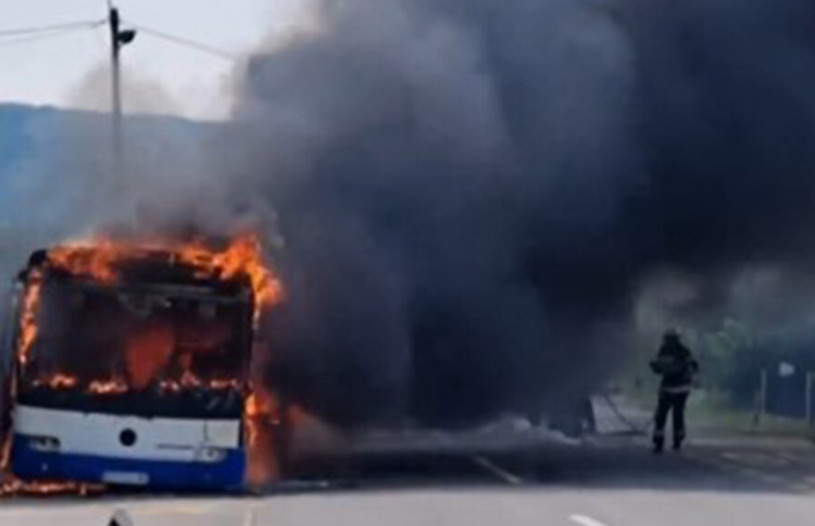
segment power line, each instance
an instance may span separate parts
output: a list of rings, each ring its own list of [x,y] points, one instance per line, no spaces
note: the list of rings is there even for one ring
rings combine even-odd
[[[94,28],[106,23],[106,19],[98,20],[75,22],[34,27],[0,30],[0,47],[6,47],[51,38],[74,30]],[[199,51],[226,60],[235,61],[239,58],[236,54],[217,48],[213,46],[144,26],[130,24],[144,33],[163,40]]]
[[[95,29],[94,25],[89,27],[81,28],[65,29],[58,31],[53,31],[27,35],[14,38],[0,39],[0,48],[11,47],[28,43],[51,39],[56,37],[63,36],[76,32],[80,29]]]
[[[59,32],[54,32],[35,35],[32,36],[20,37],[12,39],[0,40],[0,48],[12,47],[28,43],[51,39],[57,37],[64,36],[74,31],[61,31]]]
[[[60,24],[23,28],[0,30],[0,37],[17,36],[21,36],[42,33],[51,33],[56,31],[60,31],[76,29],[91,28],[103,24],[106,20],[94,20],[90,21],[83,21]]]
[[[238,56],[227,51],[216,48],[215,47],[182,37],[177,36],[147,27],[130,23],[131,25],[141,32],[167,41],[179,45],[191,48],[227,60],[233,61],[238,59]]]

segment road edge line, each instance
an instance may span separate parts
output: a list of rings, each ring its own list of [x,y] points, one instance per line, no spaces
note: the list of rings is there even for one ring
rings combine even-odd
[[[519,477],[504,469],[480,454],[472,457],[473,461],[479,466],[489,472],[494,476],[500,479],[504,482],[510,485],[517,486],[523,484],[523,480]]]
[[[582,526],[607,526],[607,525],[591,517],[585,515],[577,514],[572,514],[569,518],[571,521]]]

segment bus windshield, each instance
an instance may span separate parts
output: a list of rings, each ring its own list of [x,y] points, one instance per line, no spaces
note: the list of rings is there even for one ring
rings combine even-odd
[[[43,282],[37,316],[37,333],[30,355],[20,372],[19,403],[53,408],[150,416],[229,418],[241,415],[251,340],[251,296],[245,289],[236,287],[228,291],[207,286],[146,284],[132,285],[103,285],[69,276],[51,276]]]

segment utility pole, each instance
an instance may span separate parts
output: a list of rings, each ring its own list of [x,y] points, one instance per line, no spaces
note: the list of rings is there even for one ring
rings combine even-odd
[[[136,30],[122,30],[120,26],[120,18],[118,10],[108,1],[109,14],[108,18],[111,38],[111,78],[112,100],[112,129],[113,151],[113,175],[117,178],[121,176],[123,165],[123,141],[122,118],[121,82],[120,63],[120,52],[122,47],[132,42],[135,38]]]

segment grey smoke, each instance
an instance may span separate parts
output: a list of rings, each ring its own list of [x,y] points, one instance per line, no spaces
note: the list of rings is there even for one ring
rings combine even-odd
[[[427,421],[448,423],[486,416],[508,409],[534,411],[553,407],[596,386],[623,359],[639,298],[665,269],[689,276],[698,289],[692,308],[713,309],[726,304],[736,277],[753,267],[784,269],[810,261],[813,244],[815,33],[811,29],[813,6],[800,0],[680,1],[470,0],[323,1],[320,6],[321,29],[249,59],[242,78],[232,133],[233,149],[222,163],[235,188],[267,198],[277,212],[286,247],[276,257],[289,293],[268,334],[277,358],[269,373],[283,390],[336,420],[351,422],[408,415]]]

